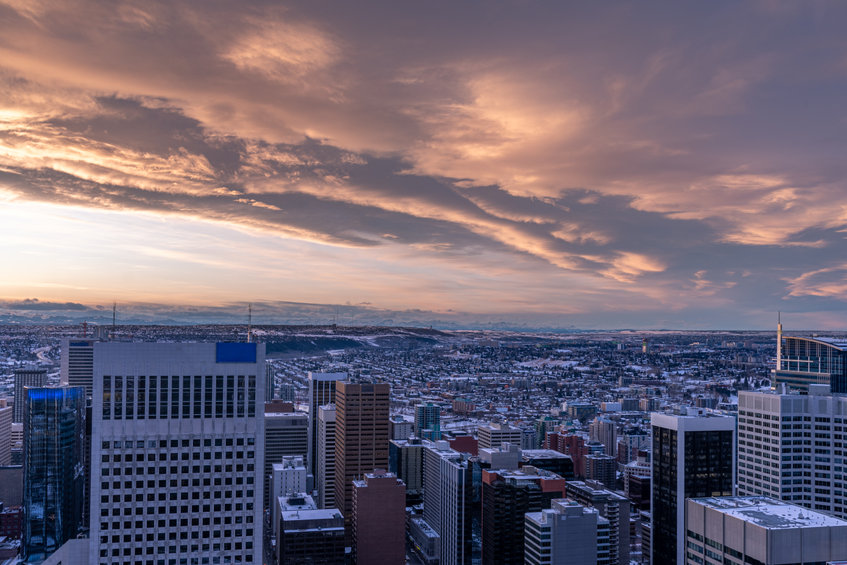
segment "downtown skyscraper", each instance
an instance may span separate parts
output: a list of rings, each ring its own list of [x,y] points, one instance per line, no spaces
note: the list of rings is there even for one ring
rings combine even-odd
[[[95,344],[93,412],[91,518],[89,565],[184,563],[262,563],[262,503],[264,368],[264,345],[252,343],[104,343]]]
[[[651,564],[656,565],[684,563],[685,517],[685,498],[734,495],[735,473],[735,418],[727,416],[718,416],[691,409],[691,413],[673,414],[655,413],[651,414],[652,434],[652,538],[649,543],[652,550]]]
[[[353,481],[361,478],[367,473],[372,473],[377,469],[388,470],[389,419],[390,385],[386,383],[350,383],[338,380],[336,391],[334,504],[345,516],[345,528],[348,541],[352,541]]]
[[[23,416],[24,450],[23,534],[22,553],[28,561],[40,561],[47,557],[67,541],[76,537],[82,527],[84,491],[83,449],[85,429],[85,396],[83,387],[64,387],[56,388],[26,387],[24,391],[26,409]]]

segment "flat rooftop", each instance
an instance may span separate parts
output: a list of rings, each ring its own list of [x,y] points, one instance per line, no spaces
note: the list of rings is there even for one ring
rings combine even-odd
[[[767,497],[749,496],[742,497],[711,497],[689,499],[727,515],[741,519],[766,529],[782,529],[839,526],[847,526],[847,521],[793,504]]]

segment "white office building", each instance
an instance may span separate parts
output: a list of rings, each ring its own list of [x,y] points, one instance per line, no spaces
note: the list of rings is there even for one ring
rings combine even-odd
[[[470,565],[472,556],[471,522],[472,518],[472,471],[465,456],[450,448],[448,442],[439,440],[435,442],[424,442],[423,457],[424,521],[438,534],[439,552],[441,559],[441,565]]]
[[[609,545],[609,521],[601,517],[596,509],[583,506],[575,502],[564,499],[552,500],[550,509],[525,514],[525,564],[530,565],[606,565],[610,564]]]
[[[334,404],[318,407],[318,461],[316,481],[318,488],[318,504],[320,508],[335,508],[334,486],[335,482],[335,422],[336,410]]]
[[[247,343],[126,343],[104,342],[95,344],[91,493],[90,565],[157,565],[243,563],[262,563],[262,504],[264,369],[264,344]]]
[[[739,393],[738,430],[738,494],[768,496],[847,518],[847,505],[845,501],[845,423],[847,419],[847,396],[829,394],[827,385],[809,385],[809,395],[744,392]]]
[[[336,382],[347,380],[347,374],[343,372],[331,373],[308,372],[308,394],[309,416],[307,458],[307,467],[312,475],[316,477],[318,459],[317,455],[318,445],[318,408],[335,402]]]
[[[847,559],[847,521],[793,504],[766,497],[722,497],[718,498],[694,498],[686,500],[686,550],[685,565],[735,565],[752,564],[771,565],[822,564],[830,561]]]

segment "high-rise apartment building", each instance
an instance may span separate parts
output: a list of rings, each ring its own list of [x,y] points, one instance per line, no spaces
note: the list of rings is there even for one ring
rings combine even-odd
[[[424,404],[419,404],[415,406],[415,418],[414,425],[415,435],[420,438],[435,441],[441,439],[441,407],[432,403],[426,403]]]
[[[565,491],[565,479],[550,472],[528,466],[518,470],[482,470],[482,488],[481,499],[482,565],[521,565],[524,561],[524,515],[528,512],[534,512],[549,508],[553,499],[563,498]]]
[[[650,542],[653,565],[679,564],[684,562],[685,528],[685,498],[732,495],[735,481],[735,418],[705,413],[701,410],[689,409],[681,415],[658,413],[651,414],[652,436],[652,538]]]
[[[23,538],[21,547],[24,559],[38,563],[54,552],[67,541],[76,537],[82,525],[83,485],[83,445],[85,429],[85,402],[84,389],[77,387],[44,388],[26,387],[24,391],[25,410],[23,420],[24,435],[23,498]]]
[[[405,539],[405,501],[406,497],[404,484],[396,475],[381,469],[371,473],[365,473],[362,479],[353,481],[353,518],[352,522],[353,556],[354,562],[359,564],[402,565],[406,564]]]
[[[14,369],[14,399],[13,422],[22,423],[24,418],[25,404],[25,387],[45,387],[47,384],[47,373],[46,369],[33,366]]]
[[[397,475],[406,485],[406,506],[412,506],[421,503],[423,498],[423,446],[420,438],[412,438],[404,440],[392,439],[389,443],[389,470]]]
[[[609,455],[603,454],[591,454],[585,456],[585,464],[586,470],[585,475],[586,479],[598,481],[604,484],[606,488],[615,489],[616,485],[617,462],[615,458]]]
[[[335,420],[336,410],[334,404],[328,404],[318,408],[318,446],[317,455],[318,459],[317,474],[315,478],[318,489],[318,504],[320,508],[335,508],[334,488],[335,474]]]
[[[94,361],[94,346],[98,339],[70,338],[62,341],[60,364],[60,382],[65,383],[69,386],[83,386],[87,397],[91,397],[93,389]]]
[[[264,344],[248,343],[103,343],[95,343],[92,456],[91,528],[89,565],[126,565],[140,563],[262,563],[262,494],[264,459]]]
[[[270,497],[270,480],[273,463],[282,463],[284,456],[305,456],[308,448],[308,434],[309,418],[306,414],[297,412],[271,412],[266,410],[272,405],[266,403],[264,417],[264,470],[265,484],[263,490],[263,501],[266,508],[271,508],[272,504]]]
[[[395,416],[390,418],[390,435],[391,439],[401,440],[405,440],[415,435],[414,432],[414,423],[406,421],[400,416]]]
[[[700,565],[713,563],[778,565],[801,564],[843,563],[847,556],[847,521],[793,504],[765,497],[740,497],[694,498],[686,500],[686,544],[685,565]]]
[[[567,497],[574,500],[581,505],[597,509],[600,515],[609,522],[609,557],[611,565],[630,565],[630,500],[610,490],[604,488],[602,484],[592,481],[583,482],[579,481],[568,481],[565,486]]]
[[[446,441],[424,442],[423,476],[424,480],[424,520],[438,535],[440,561],[441,565],[470,565],[472,558],[473,468],[469,463],[466,455],[451,449]]]
[[[596,417],[589,425],[589,437],[591,441],[595,441],[603,444],[605,454],[614,457],[616,456],[617,440],[617,425],[614,421],[601,417]]]
[[[336,386],[335,471],[334,498],[335,503],[345,516],[345,527],[348,538],[348,542],[352,542],[352,511],[353,481],[376,469],[388,469],[389,415],[390,385],[386,383],[349,383],[339,379]]]
[[[13,407],[7,405],[6,399],[0,399],[0,467],[11,465],[12,431]]]
[[[609,522],[600,516],[596,509],[583,507],[575,502],[564,500],[554,500],[551,504],[551,508],[525,514],[525,565],[609,565]]]
[[[521,428],[513,427],[505,423],[491,423],[488,425],[480,426],[478,430],[479,448],[498,448],[504,441],[518,446],[521,446],[522,434]]]
[[[808,395],[766,393],[742,391],[739,395],[738,424],[738,494],[767,496],[847,518],[847,497],[844,490],[847,449],[844,439],[847,426],[847,396],[829,394],[827,386],[813,385],[808,388]]]
[[[347,373],[318,373],[308,372],[308,395],[309,415],[307,460],[309,469],[313,476],[317,476],[318,411],[319,407],[335,402],[336,383],[346,381]]]

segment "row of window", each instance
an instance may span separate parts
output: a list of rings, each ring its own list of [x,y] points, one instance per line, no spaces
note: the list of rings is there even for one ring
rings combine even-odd
[[[138,376],[104,375],[103,380],[103,401],[102,420],[121,420],[211,418],[256,417],[256,375],[174,376]]]

